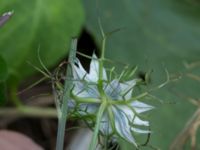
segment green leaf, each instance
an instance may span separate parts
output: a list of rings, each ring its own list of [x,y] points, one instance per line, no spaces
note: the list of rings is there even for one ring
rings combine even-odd
[[[182,62],[186,60],[190,62],[192,61],[199,60],[200,52],[200,27],[199,29],[200,23],[199,19],[200,15],[200,5],[195,1],[183,1],[163,0],[159,1],[155,0],[148,1],[136,0],[109,0],[111,1],[103,0],[96,4],[96,1],[83,0],[85,8],[87,21],[86,22],[87,29],[93,36],[100,47],[101,45],[101,37],[97,19],[99,16],[101,19],[103,28],[105,32],[109,32],[119,28],[123,28],[119,32],[114,34],[107,40],[106,51],[106,55],[108,58],[138,66],[139,70],[147,71],[153,68],[154,72],[150,79],[152,84],[155,85],[164,82],[166,77],[165,68],[171,73],[186,72]],[[174,139],[184,126],[186,122],[195,110],[194,106],[185,99],[183,97],[189,96],[200,97],[199,88],[200,90],[200,84],[187,78],[184,78],[161,90],[154,92],[158,97],[167,101],[175,102],[175,104],[164,104],[157,108],[152,114],[151,118],[153,134],[150,143],[162,149],[168,149]],[[99,9],[100,16],[96,14]],[[181,94],[185,96],[180,97]],[[173,90],[177,91],[172,93]]]
[[[7,65],[5,61],[1,56],[0,54],[0,82],[5,81],[8,75]]]
[[[0,106],[5,104],[6,100],[6,87],[4,82],[0,82]]]
[[[56,64],[60,60],[64,58],[69,48],[69,43],[72,36],[78,36],[84,20],[84,15],[82,6],[79,0],[55,0],[57,1],[49,0],[8,0],[0,0],[0,13],[12,10],[14,11],[14,14],[8,23],[0,29],[0,53],[5,59],[8,65],[9,72],[17,75],[21,78],[35,72],[34,68],[29,65],[27,65],[27,61],[31,63],[36,66],[40,65],[39,64],[37,53],[38,53],[38,48],[40,48],[40,52],[41,58],[44,63],[47,67],[51,67]]]

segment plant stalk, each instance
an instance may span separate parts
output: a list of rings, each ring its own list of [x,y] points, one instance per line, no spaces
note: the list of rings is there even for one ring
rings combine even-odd
[[[58,112],[58,128],[57,135],[56,150],[63,150],[64,146],[65,130],[67,119],[68,105],[68,101],[70,97],[70,92],[73,85],[73,82],[70,80],[65,80],[64,90],[63,93],[61,109],[61,114],[60,112]],[[68,60],[69,64],[67,68],[66,77],[66,79],[68,79],[72,77],[72,71],[71,64],[73,64],[76,56],[77,44],[77,39],[72,39],[70,52],[69,53],[69,58]]]
[[[107,103],[105,100],[101,105],[98,112],[96,122],[95,129],[93,134],[91,143],[90,144],[89,150],[95,150],[95,148],[97,145],[97,141],[98,137],[97,139],[98,136],[100,125],[103,114],[106,108]]]

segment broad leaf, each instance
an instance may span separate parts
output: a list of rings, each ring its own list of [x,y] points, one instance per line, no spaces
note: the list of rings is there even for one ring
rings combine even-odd
[[[6,102],[6,97],[7,99],[6,94],[6,89],[5,82],[0,82],[0,106],[5,104]]]
[[[5,61],[1,56],[0,54],[0,82],[5,81],[8,75],[7,65]]]
[[[143,71],[154,70],[154,72],[151,77],[151,82],[155,85],[164,81],[166,77],[165,68],[167,68],[170,74],[172,73],[185,72],[185,67],[184,69],[182,61],[194,61],[199,59],[200,53],[200,27],[199,29],[200,23],[199,19],[200,15],[200,5],[195,1],[162,0],[160,1],[152,0],[148,1],[136,0],[108,0],[103,0],[96,4],[96,1],[84,0],[87,21],[86,22],[87,29],[94,36],[97,43],[100,47],[101,41],[100,30],[98,24],[98,17],[100,17],[102,21],[102,25],[106,33],[121,27],[121,31],[112,35],[107,41],[106,52],[106,56],[109,58],[134,65],[138,65]],[[176,102],[173,104],[163,104],[152,114],[151,118],[153,134],[150,143],[163,149],[169,149],[169,146],[182,128],[192,113],[195,109],[193,107],[184,97],[191,96],[200,97],[199,92],[200,84],[187,78],[183,78],[170,86],[159,91],[155,92],[159,98],[172,102]],[[101,13],[97,13],[98,9]],[[183,93],[184,96],[180,97]]]
[[[5,61],[1,56],[0,54],[0,105],[4,104],[6,99],[6,92],[5,81],[7,78],[8,74],[7,65]]]
[[[39,64],[37,53],[39,48],[41,57],[47,67],[51,67],[57,63],[60,59],[65,57],[69,47],[69,43],[72,36],[76,36],[79,34],[84,18],[82,6],[79,0],[58,0],[54,1],[50,0],[8,0],[0,0],[0,13],[12,10],[14,11],[14,14],[7,24],[0,29],[0,53],[4,58],[8,65],[9,72],[17,75],[21,78],[34,72],[34,68],[26,64],[29,62],[36,66],[40,65]]]

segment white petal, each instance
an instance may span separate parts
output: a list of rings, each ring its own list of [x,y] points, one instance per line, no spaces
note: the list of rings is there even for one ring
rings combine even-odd
[[[122,112],[126,115],[127,118],[128,116],[129,121],[132,121],[134,118],[135,114],[134,113],[128,106],[124,105],[118,105],[117,108],[119,108],[121,111]]]
[[[110,123],[109,120],[107,113],[105,113],[102,118],[100,125],[100,129],[101,131],[104,135],[108,135],[112,133],[112,128]]]
[[[94,98],[99,98],[99,93],[97,89],[97,86],[92,84],[87,83],[80,81],[74,81],[73,94],[80,97],[85,98],[89,97]]]
[[[121,90],[119,81],[115,79],[116,80],[110,81],[112,82],[105,85],[104,86],[104,90],[107,95],[108,96],[114,100],[120,99],[121,98],[120,94],[119,94]]]
[[[77,96],[84,98],[90,98],[91,96],[90,92],[89,94],[88,91],[82,91],[78,93]],[[97,94],[93,94],[92,96],[93,98],[97,98],[98,96],[95,95]],[[94,91],[94,93],[95,93],[95,92]]]
[[[136,100],[137,101],[133,101],[131,104],[131,105],[135,110],[137,113],[140,113],[148,111],[154,108],[153,106],[145,104],[146,103],[140,102]]]
[[[133,136],[132,135],[131,130],[131,126],[130,128],[129,122],[127,118],[123,112],[119,111],[115,108],[113,106],[113,111],[115,118],[115,127],[117,131],[120,135],[123,138],[131,143],[133,143],[136,147],[137,145]]]
[[[144,130],[136,128],[135,128],[130,129],[134,132],[138,133],[145,134],[151,133],[152,132],[148,130]]]
[[[121,110],[118,110],[125,114],[126,117],[128,117],[129,121],[134,121],[132,122],[136,125],[149,126],[149,122],[148,121],[144,121],[139,118],[140,117],[135,116],[135,114],[128,106],[124,105],[120,105],[116,107]]]
[[[140,119],[140,118],[136,116],[133,121],[133,124],[138,125],[145,126],[149,126],[149,122],[148,121],[144,121]]]
[[[120,83],[121,90],[121,92],[122,90],[121,95],[125,97],[125,99],[130,99],[132,95],[133,88],[136,84],[136,80],[131,80],[129,81],[128,81],[124,83]]]
[[[83,85],[85,84],[80,81],[74,81],[73,93],[76,95],[81,92],[84,88],[85,85]]]
[[[72,72],[75,79],[80,79],[80,80],[84,79],[85,76],[86,78],[87,73],[83,67],[82,66],[79,60],[77,58],[77,65],[79,66],[77,66],[74,64],[72,64]]]
[[[84,89],[77,94],[77,96],[84,98],[99,98],[99,93],[96,87],[85,87],[85,89]]]
[[[97,110],[98,110],[99,106],[98,104],[81,104],[80,103],[79,108],[81,112],[81,113],[85,112],[85,114],[96,114]]]
[[[98,62],[97,58],[95,54],[93,54],[92,59],[90,64],[90,68],[89,75],[88,75],[91,81],[93,82],[97,82],[99,78],[99,60]],[[103,67],[103,80],[107,80],[107,77],[105,69]]]
[[[68,105],[69,109],[73,109],[75,106],[75,102],[73,100],[69,100],[68,103]]]
[[[93,54],[92,59],[90,64],[89,77],[91,81],[96,82],[98,81],[99,73],[99,63],[97,59],[96,61],[97,58],[95,54]]]
[[[107,76],[105,68],[103,68],[103,80],[107,81]]]

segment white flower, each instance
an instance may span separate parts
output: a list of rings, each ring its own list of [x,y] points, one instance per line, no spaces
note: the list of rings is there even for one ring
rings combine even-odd
[[[109,81],[104,68],[103,69],[103,78],[102,76],[103,84],[103,88],[104,89],[99,89],[98,85],[99,75],[99,68],[100,64],[96,56],[94,54],[91,61],[89,73],[83,68],[78,58],[76,64],[72,64],[72,69],[74,81],[74,86],[72,90],[72,97],[70,101],[69,100],[69,105],[70,109],[76,108],[80,115],[84,116],[89,114],[96,115],[100,106],[102,102],[102,96],[100,90],[102,90],[106,97],[108,104],[101,120],[100,128],[100,132],[104,135],[111,135],[115,138],[119,136],[124,139],[137,146],[136,141],[133,135],[135,133],[142,134],[146,134],[150,132],[147,128],[147,131],[138,127],[148,127],[150,122],[145,121],[140,118],[140,114],[147,111],[153,109],[153,107],[137,100],[132,98],[132,92],[136,83],[136,79],[121,83],[118,79],[116,79]],[[87,102],[81,101],[84,99],[89,101]]]

